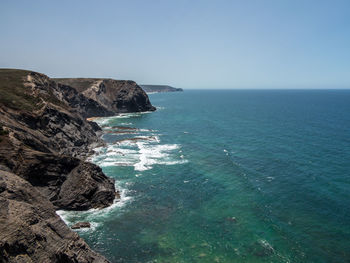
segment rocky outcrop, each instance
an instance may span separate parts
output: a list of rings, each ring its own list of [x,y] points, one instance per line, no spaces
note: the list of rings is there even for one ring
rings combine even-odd
[[[55,209],[78,210],[84,210],[92,208],[101,208],[112,204],[116,196],[114,181],[104,175],[102,171],[98,166],[84,161],[94,147],[104,144],[100,137],[101,130],[96,124],[85,120],[89,110],[93,112],[109,113],[103,106],[79,93],[72,88],[56,83],[43,74],[19,70],[0,70],[0,221],[0,262],[107,262],[103,257],[92,251],[78,235],[71,231],[55,213]]]
[[[87,244],[74,232],[69,229],[55,212],[53,205],[35,188],[28,182],[14,174],[0,170],[0,262],[71,262],[94,263],[108,262],[105,258],[91,250]]]
[[[91,227],[91,224],[88,222],[79,222],[70,227],[73,229],[89,228]]]
[[[135,112],[150,111],[154,111],[155,109],[150,102],[148,97],[144,90],[133,81],[127,80],[101,79],[77,78],[70,78],[66,79],[55,79],[58,83],[72,87],[79,93],[103,106],[107,111],[104,116],[109,116],[108,112],[112,112],[113,114],[120,113]],[[98,117],[102,115],[94,115]]]
[[[96,101],[90,98],[88,98],[73,88],[69,86],[62,84],[58,83],[58,86],[64,96],[65,99],[73,109],[77,110],[84,118],[98,117],[105,116],[112,116],[116,114],[117,113],[110,110],[100,104]]]
[[[84,160],[92,153],[92,149],[104,143],[100,138],[101,130],[96,123],[87,121],[86,117],[109,116],[124,112],[155,111],[144,91],[134,81],[118,81],[110,79],[64,79],[57,82],[42,74],[23,70],[0,69],[0,262],[108,262],[105,258],[92,251],[80,237],[69,229],[54,211],[59,209],[72,210],[84,210],[92,208],[102,208],[110,205],[121,196],[115,188],[113,179],[106,177],[99,167]],[[89,224],[85,222],[78,227],[84,227]]]
[[[25,72],[22,78],[23,83],[18,82],[18,87],[22,92],[22,97],[15,98],[23,103],[36,97],[35,103],[30,104],[31,110],[22,110],[9,106],[5,107],[4,102],[0,104],[0,124],[7,133],[0,142],[0,163],[14,173],[28,181],[53,203],[58,209],[84,210],[84,209],[105,207],[113,203],[115,195],[114,181],[106,177],[98,166],[84,161],[85,157],[92,152],[92,148],[103,143],[98,135],[100,129],[96,124],[88,122],[75,110],[71,108],[64,92],[60,92],[60,86],[41,73]],[[7,80],[19,77],[7,71]],[[7,87],[0,87],[5,92]]]
[[[105,207],[111,204],[115,198],[116,195],[114,187],[114,180],[105,176],[100,167],[90,163],[82,162],[68,174],[67,178],[62,185],[57,199],[53,200],[53,204],[61,208],[68,210],[85,210],[91,208],[98,208]]]
[[[18,148],[9,140],[5,140],[1,142],[0,155],[0,162],[11,171],[19,175],[40,191],[57,209],[74,210],[84,210],[92,208],[100,208],[105,207],[113,203],[115,196],[114,180],[105,176],[99,167],[91,163],[85,162],[77,158],[68,156],[60,156],[50,153],[46,153],[35,151],[24,146]]]
[[[173,86],[163,85],[140,85],[143,90],[147,93],[152,93],[169,92],[180,92],[184,90],[180,88],[171,87]]]

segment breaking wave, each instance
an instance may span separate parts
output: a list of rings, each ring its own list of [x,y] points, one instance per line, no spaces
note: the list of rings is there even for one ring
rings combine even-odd
[[[105,131],[108,130],[109,142],[106,147],[100,147],[95,149],[96,154],[88,160],[102,167],[119,166],[133,166],[135,171],[143,171],[152,169],[154,165],[173,165],[186,163],[187,161],[178,144],[162,144],[158,131],[147,129],[138,129],[134,127],[123,126],[124,122],[117,123],[117,124],[122,126],[115,126],[117,119],[124,118],[131,118],[139,113],[134,114],[127,114],[120,116],[104,118],[98,118],[97,123],[104,128]]]

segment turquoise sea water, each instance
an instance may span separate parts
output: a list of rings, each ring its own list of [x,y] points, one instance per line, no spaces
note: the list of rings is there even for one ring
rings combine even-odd
[[[97,149],[98,153],[90,159],[101,166],[106,174],[116,179],[122,197],[121,201],[107,209],[84,212],[60,212],[69,224],[78,221],[91,221],[92,229],[78,232],[92,248],[100,252],[113,262],[350,262],[350,90],[320,91],[265,90],[197,91],[188,90],[182,93],[151,94],[150,99],[158,109],[155,113],[129,114],[111,118],[98,119],[98,123],[108,132],[104,137],[109,144],[106,148]]]

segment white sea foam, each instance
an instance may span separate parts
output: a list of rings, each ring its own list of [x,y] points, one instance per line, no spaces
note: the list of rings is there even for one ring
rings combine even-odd
[[[139,129],[140,132],[157,132],[157,130],[145,129]]]
[[[140,116],[144,114],[148,114],[153,112],[151,111],[145,111],[143,112],[126,113],[122,113],[114,117],[121,119],[130,118]]]
[[[270,182],[275,179],[274,178],[274,177],[269,176],[265,178]]]
[[[130,122],[122,122],[120,123],[119,124],[119,125],[124,126],[129,126],[134,124]]]
[[[154,165],[174,165],[188,162],[182,153],[181,146],[177,144],[161,144],[160,135],[157,130],[141,129],[137,129],[138,134],[134,134],[133,138],[121,140],[103,147],[94,148],[95,154],[89,157],[88,160],[102,167],[119,166],[126,166],[133,167],[135,171],[139,171],[134,175],[137,177],[142,176],[142,171],[152,169]],[[77,230],[80,231],[95,231],[110,213],[116,213],[112,215],[117,217],[127,204],[132,202],[133,198],[127,188],[129,183],[124,183],[125,187],[121,187],[121,182],[116,182],[116,187],[120,192],[121,198],[108,207],[103,209],[91,209],[87,211],[57,211],[57,213],[69,227],[70,226],[80,221],[87,221],[91,223],[91,228]],[[95,121],[106,129],[114,129],[116,122],[120,125],[133,125],[129,122],[119,122],[115,119],[125,119],[149,113],[148,111],[141,113],[133,113],[121,114],[117,116],[96,119]],[[188,181],[184,181],[186,184]]]
[[[119,117],[117,116],[112,116],[110,117],[106,117],[96,118],[92,121],[96,122],[99,126],[105,126],[110,122],[116,119],[117,118]]]
[[[274,252],[274,249],[269,242],[263,239],[259,239],[258,242],[263,248],[271,252]]]
[[[117,119],[124,119],[141,116],[142,114],[146,114],[151,113],[151,111],[147,111],[145,112],[127,113],[122,113],[115,116],[107,117],[101,117],[95,118],[92,120],[101,126],[105,126],[109,124],[111,122]],[[132,125],[132,123],[119,123],[122,125]]]
[[[164,165],[172,165],[186,163],[187,161],[181,153],[180,146],[176,144],[161,144],[159,134],[154,134],[145,136],[143,135],[134,136],[134,138],[119,141],[113,144],[110,144],[106,147],[100,147],[95,149],[96,154],[89,159],[90,161],[95,163],[102,167],[115,166],[133,166],[135,171],[143,171],[152,169],[155,164]]]
[[[154,164],[164,164],[168,165],[175,164],[176,161],[172,161],[171,159],[170,152],[176,149],[178,149],[179,146],[175,144],[171,144],[157,145],[151,144],[144,142],[137,142],[136,145],[138,146],[139,150],[139,162],[135,163],[134,167],[136,171],[143,171],[151,169]]]

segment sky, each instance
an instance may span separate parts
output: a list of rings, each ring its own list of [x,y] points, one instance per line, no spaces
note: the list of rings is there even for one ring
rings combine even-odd
[[[98,77],[135,80],[138,84],[166,84],[183,88],[210,88],[214,89],[241,88],[350,88],[350,0],[227,0],[204,1],[194,0],[151,0],[99,1],[81,0],[39,1],[0,0],[0,67],[28,69],[44,73],[51,77]]]

